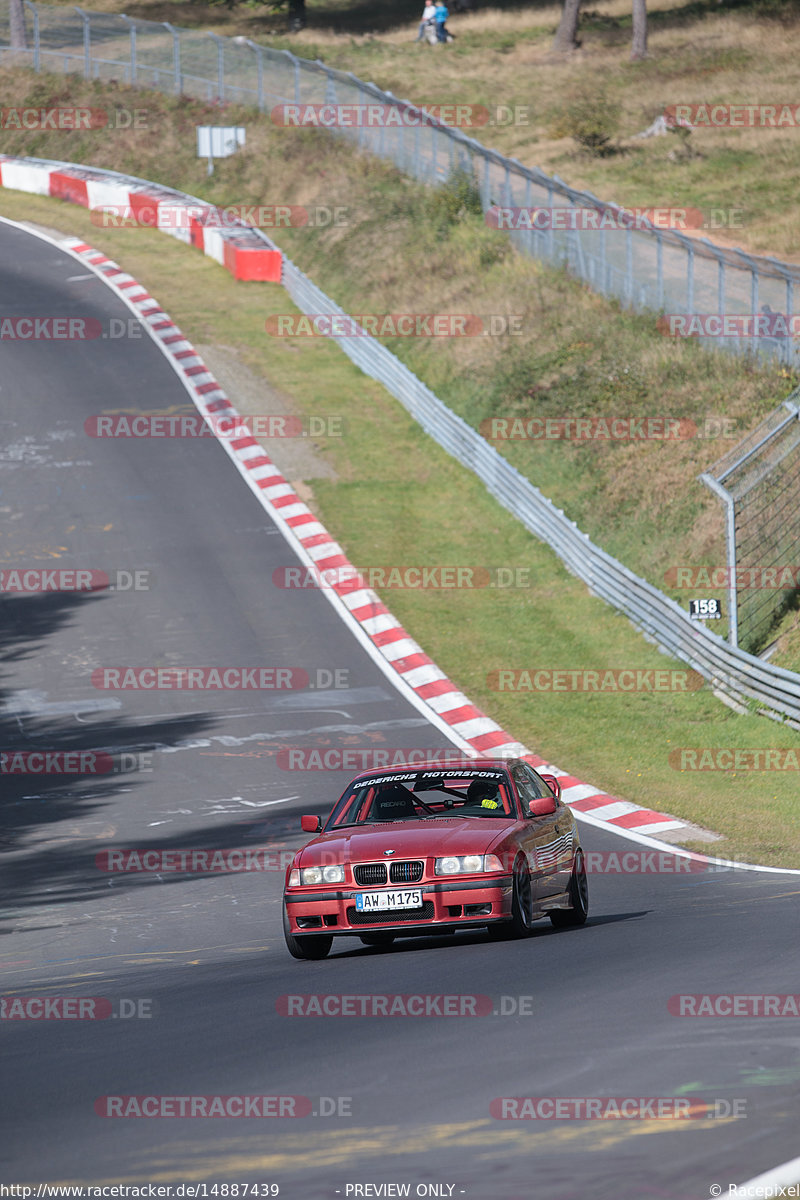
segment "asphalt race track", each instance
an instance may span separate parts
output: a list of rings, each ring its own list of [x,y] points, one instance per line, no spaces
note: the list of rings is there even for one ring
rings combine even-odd
[[[349,773],[286,771],[277,752],[298,746],[443,746],[446,741],[394,689],[319,593],[276,589],[271,572],[292,562],[285,542],[214,439],[96,439],[83,433],[86,418],[109,410],[191,411],[181,383],[148,337],[72,341],[0,341],[0,566],[147,571],[148,590],[2,595],[1,745],[7,750],[107,750],[121,769],[98,775],[4,775],[0,805],[2,997],[104,997],[115,1012],[105,1020],[1,1020],[0,1177],[6,1183],[130,1184],[275,1183],[287,1199],[381,1195],[365,1185],[409,1185],[409,1194],[492,1200],[699,1200],[795,1156],[800,1050],[797,1018],[675,1016],[667,1006],[675,994],[795,993],[800,888],[793,877],[736,871],[591,875],[591,921],[580,930],[558,932],[543,924],[525,941],[492,943],[485,934],[401,940],[387,953],[341,939],[323,962],[295,962],[285,950],[280,924],[281,858],[304,842],[298,815],[328,811]],[[0,224],[0,316],[128,318],[128,310],[73,258],[11,226]],[[93,669],[129,665],[303,668],[317,687],[279,691],[107,691],[92,686]],[[680,1097],[719,1104],[715,1119],[497,1120],[489,1108],[498,1097]],[[108,1096],[307,1096],[310,1116],[204,1118],[99,1117],[94,1102]],[[112,873],[98,868],[95,856],[115,847],[147,849],[267,848],[267,870],[236,873]],[[418,995],[492,998],[486,1016],[288,1016],[288,996]],[[584,846],[592,852],[637,849],[631,842],[583,825]]]

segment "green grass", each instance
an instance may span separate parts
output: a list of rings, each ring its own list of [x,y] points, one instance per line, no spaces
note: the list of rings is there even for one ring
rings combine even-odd
[[[669,752],[681,746],[799,747],[800,737],[760,718],[733,714],[705,690],[680,694],[536,694],[493,691],[489,674],[498,668],[577,667],[585,668],[674,666],[634,631],[626,619],[598,601],[560,565],[554,554],[535,540],[487,495],[479,480],[445,455],[385,391],[354,368],[333,343],[314,339],[284,343],[263,336],[266,316],[293,310],[278,286],[237,283],[212,261],[150,230],[97,230],[84,211],[54,200],[2,191],[0,212],[15,219],[28,219],[81,236],[124,264],[157,298],[193,341],[234,347],[249,367],[290,397],[303,414],[342,413],[347,419],[347,437],[328,441],[325,458],[337,468],[337,480],[313,479],[311,505],[358,566],[402,564],[505,565],[530,571],[531,588],[442,591],[389,591],[383,596],[396,615],[460,688],[515,736],[541,754],[616,795],[699,823],[725,835],[712,852],[781,866],[800,863],[800,822],[796,802],[796,782],[790,774],[748,775],[678,772],[669,766]]]
[[[486,418],[657,416],[703,421],[707,416],[732,420],[738,438],[783,399],[795,381],[792,375],[662,337],[651,317],[627,313],[560,273],[514,253],[504,234],[486,227],[465,181],[432,193],[402,176],[391,166],[354,152],[348,145],[312,131],[280,129],[248,110],[228,107],[225,119],[248,124],[247,150],[219,163],[211,180],[194,154],[194,125],[220,119],[217,107],[153,93],[19,71],[0,73],[0,83],[23,104],[42,107],[68,101],[146,110],[145,130],[102,129],[69,133],[6,132],[6,151],[89,162],[161,181],[219,203],[297,203],[345,207],[346,224],[320,229],[280,229],[278,243],[344,308],[352,312],[451,312],[514,317],[520,336],[395,340],[390,347],[453,409],[478,428]],[[684,605],[689,595],[670,586],[668,574],[680,565],[717,567],[725,562],[722,507],[697,478],[733,441],[697,440],[637,443],[534,441],[497,443],[501,452],[605,549]],[[792,667],[800,665],[793,611],[783,619],[776,663]],[[305,353],[308,341],[297,338],[278,352]]]
[[[631,14],[629,0],[607,0],[601,11],[587,7],[579,22],[580,52],[565,62],[550,55],[561,5],[504,0],[449,21],[458,40],[443,49],[413,44],[419,15],[418,0],[399,0],[383,7],[360,0],[307,0],[309,27],[299,35],[288,35],[285,17],[264,5],[240,3],[233,7],[185,0],[94,0],[92,8],[230,35],[242,35],[355,74],[414,101],[503,104],[527,107],[527,123],[478,130],[478,139],[523,162],[562,175],[571,185],[589,187],[602,197],[630,205],[661,206],[687,202],[705,211],[737,209],[728,227],[711,235],[756,251],[798,260],[794,210],[799,181],[795,129],[696,129],[691,138],[692,158],[676,157],[673,137],[634,140],[670,102],[795,103],[800,74],[794,36],[799,8],[797,0],[708,0],[679,4],[666,0],[648,2],[649,56],[641,62],[629,62]],[[623,153],[600,160],[580,152],[573,141],[556,130],[564,107],[577,91],[616,102],[621,112],[616,135]]]

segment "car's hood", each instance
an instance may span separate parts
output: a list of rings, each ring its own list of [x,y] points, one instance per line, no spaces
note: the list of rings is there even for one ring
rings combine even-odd
[[[299,865],[304,867],[326,863],[377,861],[383,859],[385,850],[394,850],[393,858],[420,858],[450,854],[486,853],[507,834],[514,824],[513,819],[488,817],[443,817],[439,818],[348,827],[319,835],[300,852]]]

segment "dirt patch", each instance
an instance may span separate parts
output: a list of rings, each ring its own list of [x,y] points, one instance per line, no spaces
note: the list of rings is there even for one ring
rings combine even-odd
[[[254,417],[272,417],[279,416],[296,417],[302,423],[302,415],[289,397],[274,387],[262,376],[257,374],[243,362],[236,348],[216,345],[196,345],[195,349],[227,394],[232,403],[242,415]],[[254,435],[270,458],[298,493],[303,492],[302,499],[308,504],[313,494],[310,487],[302,487],[303,483],[316,478],[336,479],[337,475],[328,461],[317,451],[313,439],[306,437],[268,437],[259,434],[258,425],[254,425]]]

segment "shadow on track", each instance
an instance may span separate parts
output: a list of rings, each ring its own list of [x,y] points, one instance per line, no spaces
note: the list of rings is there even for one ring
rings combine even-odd
[[[25,689],[13,692],[0,688],[0,851],[4,855],[0,902],[17,908],[88,899],[109,884],[93,864],[98,844],[80,848],[87,816],[102,824],[102,812],[110,797],[136,786],[136,769],[124,769],[139,753],[174,744],[216,724],[213,714],[204,713],[145,722],[129,720],[117,714],[118,700],[91,699],[50,702],[41,692]],[[0,595],[0,664],[18,663],[47,653],[46,640],[68,624],[78,605],[98,603],[104,598],[98,594],[54,592],[40,595]],[[30,765],[27,755],[47,753],[62,755],[82,751],[101,751],[72,761],[89,769],[82,771],[70,765],[70,774]],[[47,825],[60,825],[51,842],[47,837]],[[88,678],[79,682],[84,696],[91,688]],[[64,764],[50,757],[51,767]],[[62,823],[76,821],[74,828]]]

